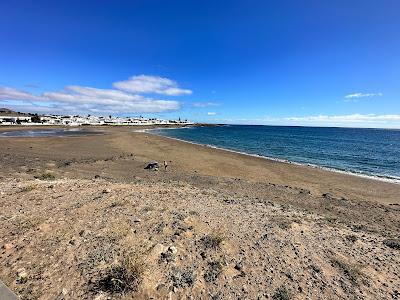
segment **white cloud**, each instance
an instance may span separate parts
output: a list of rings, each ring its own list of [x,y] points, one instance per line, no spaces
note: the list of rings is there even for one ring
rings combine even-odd
[[[31,111],[42,112],[40,111],[69,112],[79,113],[83,112],[112,114],[119,113],[158,113],[177,110],[181,107],[179,101],[155,99],[140,95],[139,89],[135,94],[131,91],[112,89],[100,89],[91,87],[77,86],[67,86],[61,91],[54,92],[50,91],[37,95],[24,91],[9,87],[0,87],[0,101],[21,101],[17,104],[13,104]],[[168,82],[176,83],[166,78],[161,78],[166,83],[160,87],[164,94],[170,95],[183,94],[180,89],[172,86],[166,87]],[[146,88],[142,87],[142,93],[149,91],[150,87]],[[135,77],[157,78],[161,77],[154,77],[141,75]],[[118,88],[118,82],[113,85]]]
[[[0,86],[0,100],[4,99],[5,100],[24,100],[31,101],[40,100],[41,98],[32,94],[28,92],[9,87]]]
[[[207,115],[212,116],[216,115],[218,113],[214,112],[207,112]]]
[[[213,102],[196,102],[192,103],[193,108],[194,107],[201,108],[207,107],[218,106],[218,104]]]
[[[160,77],[154,76],[142,75],[137,76],[132,76],[127,80],[116,82],[112,85],[116,88],[125,91],[135,93],[151,93],[167,95],[171,96],[186,95],[192,94],[191,90],[179,88],[176,82],[167,78]]]
[[[361,98],[369,98],[379,96],[383,96],[383,94],[381,93],[354,93],[352,94],[346,95],[344,98],[348,101],[356,101]]]
[[[334,116],[322,115],[315,116],[297,117],[290,117],[283,119],[288,121],[303,122],[309,122],[311,123],[318,122],[327,123],[325,122],[338,123],[370,123],[400,122],[400,115],[390,114],[390,115],[362,114],[352,114],[350,115],[338,115]]]

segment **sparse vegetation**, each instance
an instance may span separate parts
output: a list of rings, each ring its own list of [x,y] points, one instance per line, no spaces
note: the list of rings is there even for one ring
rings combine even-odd
[[[141,211],[143,213],[147,213],[151,211],[153,211],[156,209],[152,206],[146,206],[142,208]]]
[[[120,250],[119,246],[113,240],[108,237],[86,237],[90,240],[92,240],[93,246],[87,250],[87,254],[85,258],[81,260],[79,264],[79,268],[85,273],[89,273],[93,271],[97,266],[102,265],[110,265],[119,256]]]
[[[275,292],[272,298],[274,299],[272,300],[291,300],[293,297],[293,295],[290,289],[289,289],[285,286],[280,286]]]
[[[170,278],[173,285],[176,288],[188,287],[193,286],[196,280],[196,276],[193,271],[194,270],[189,269],[185,269],[183,270],[178,268],[174,268],[176,269],[173,269]]]
[[[332,261],[333,266],[341,270],[342,273],[354,284],[356,284],[359,280],[362,275],[358,266],[354,265],[343,260],[338,258],[333,258]]]
[[[204,236],[200,241],[205,249],[211,249],[215,250],[219,248],[224,240],[225,240],[224,236],[219,232],[216,233]]]
[[[131,226],[126,222],[116,222],[112,223],[108,230],[108,233],[112,239],[120,239],[128,235],[131,230]]]
[[[27,185],[29,186],[22,187],[20,190],[21,193],[29,192],[37,188],[37,186],[35,185]]]
[[[400,250],[400,239],[388,239],[383,242],[383,243],[388,247],[393,249]]]
[[[285,217],[275,217],[274,219],[273,217],[273,222],[280,228],[284,230],[290,229],[292,225],[293,221],[291,218]]]
[[[213,261],[208,263],[208,267],[205,273],[204,274],[204,278],[206,282],[213,282],[217,280],[222,271],[222,266],[221,262],[217,261]]]
[[[158,234],[161,234],[166,226],[167,225],[163,222],[158,223],[155,227],[154,232]]]
[[[278,226],[282,229],[290,229],[292,225],[292,221],[290,220],[281,220],[278,224]]]
[[[49,173],[44,173],[42,174],[34,177],[40,180],[54,180],[55,178],[55,176],[53,174]]]
[[[145,265],[137,256],[133,255],[127,255],[123,257],[121,262],[112,266],[106,270],[100,280],[96,282],[93,288],[96,291],[100,291],[107,292],[111,294],[120,294],[128,292],[136,291],[142,280],[145,269]]]
[[[345,238],[346,240],[352,243],[356,242],[358,240],[357,236],[353,235],[346,235]]]

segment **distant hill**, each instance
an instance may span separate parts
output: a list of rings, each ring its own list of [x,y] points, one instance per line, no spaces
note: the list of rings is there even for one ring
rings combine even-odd
[[[0,108],[0,115],[5,116],[28,116],[32,114],[30,114],[20,112],[16,112],[12,110],[5,108]]]

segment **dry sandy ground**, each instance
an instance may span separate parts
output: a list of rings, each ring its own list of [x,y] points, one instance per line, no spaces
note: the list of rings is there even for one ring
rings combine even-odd
[[[307,299],[396,299],[400,298],[399,215],[399,185],[385,183],[303,167],[279,163],[189,144],[141,133],[133,133],[127,128],[108,128],[106,135],[62,138],[0,139],[1,180],[0,190],[0,278],[23,299]],[[143,170],[145,163],[151,160],[169,160],[171,168],[168,172]]]

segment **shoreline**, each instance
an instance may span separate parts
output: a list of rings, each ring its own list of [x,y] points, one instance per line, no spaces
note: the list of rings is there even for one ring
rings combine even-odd
[[[135,132],[127,128],[107,128],[105,135],[90,135],[71,138],[48,137],[26,138],[6,138],[0,142],[0,192],[0,234],[3,238],[0,255],[0,279],[21,298],[56,299],[63,294],[75,299],[120,299],[118,291],[100,283],[114,278],[116,269],[128,270],[127,258],[140,258],[137,265],[145,267],[138,277],[137,286],[126,296],[136,299],[168,299],[179,299],[193,296],[203,300],[216,291],[224,293],[222,299],[239,298],[258,298],[260,290],[269,298],[283,286],[296,293],[295,298],[301,299],[314,295],[317,288],[322,299],[355,298],[388,299],[399,282],[398,276],[400,263],[397,253],[400,203],[400,185],[348,175],[195,144],[145,132]],[[144,168],[151,161],[168,161],[168,168],[151,171]],[[183,275],[189,283],[182,284]],[[363,284],[365,277],[370,284]]]
[[[151,130],[159,127],[138,128],[134,130],[126,127],[90,127],[91,130],[104,130],[104,134],[75,136],[65,139],[58,137],[39,137],[27,139],[23,137],[3,138],[4,142],[0,144],[0,153],[4,159],[4,166],[10,174],[32,169],[31,166],[41,166],[46,171],[46,164],[55,165],[62,165],[66,161],[94,161],[133,154],[141,166],[136,165],[133,169],[127,165],[121,164],[117,169],[101,171],[126,180],[131,180],[133,171],[143,175],[141,169],[150,161],[170,161],[171,175],[185,178],[187,176],[210,176],[214,178],[239,179],[255,183],[266,184],[273,184],[308,190],[315,195],[322,195],[328,193],[340,197],[384,203],[399,203],[398,194],[400,190],[400,185],[392,181],[363,176],[295,163],[286,162],[270,158],[189,142],[154,134]],[[100,170],[95,166],[73,171],[73,176],[82,176],[82,174],[97,174]]]
[[[392,183],[400,185],[400,177],[382,176],[377,175],[359,174],[354,172],[342,170],[331,167],[326,167],[308,163],[302,163],[285,159],[283,159],[244,152],[236,150],[225,148],[220,147],[208,144],[203,144],[191,141],[181,139],[160,134],[152,133],[152,131],[159,129],[178,129],[176,128],[152,128],[148,129],[136,130],[133,132],[144,133],[149,133],[154,135],[159,136],[178,141],[195,145],[200,146],[221,150],[248,156],[286,164],[289,165],[296,165],[310,168],[320,170],[358,177],[377,181],[382,182]]]

